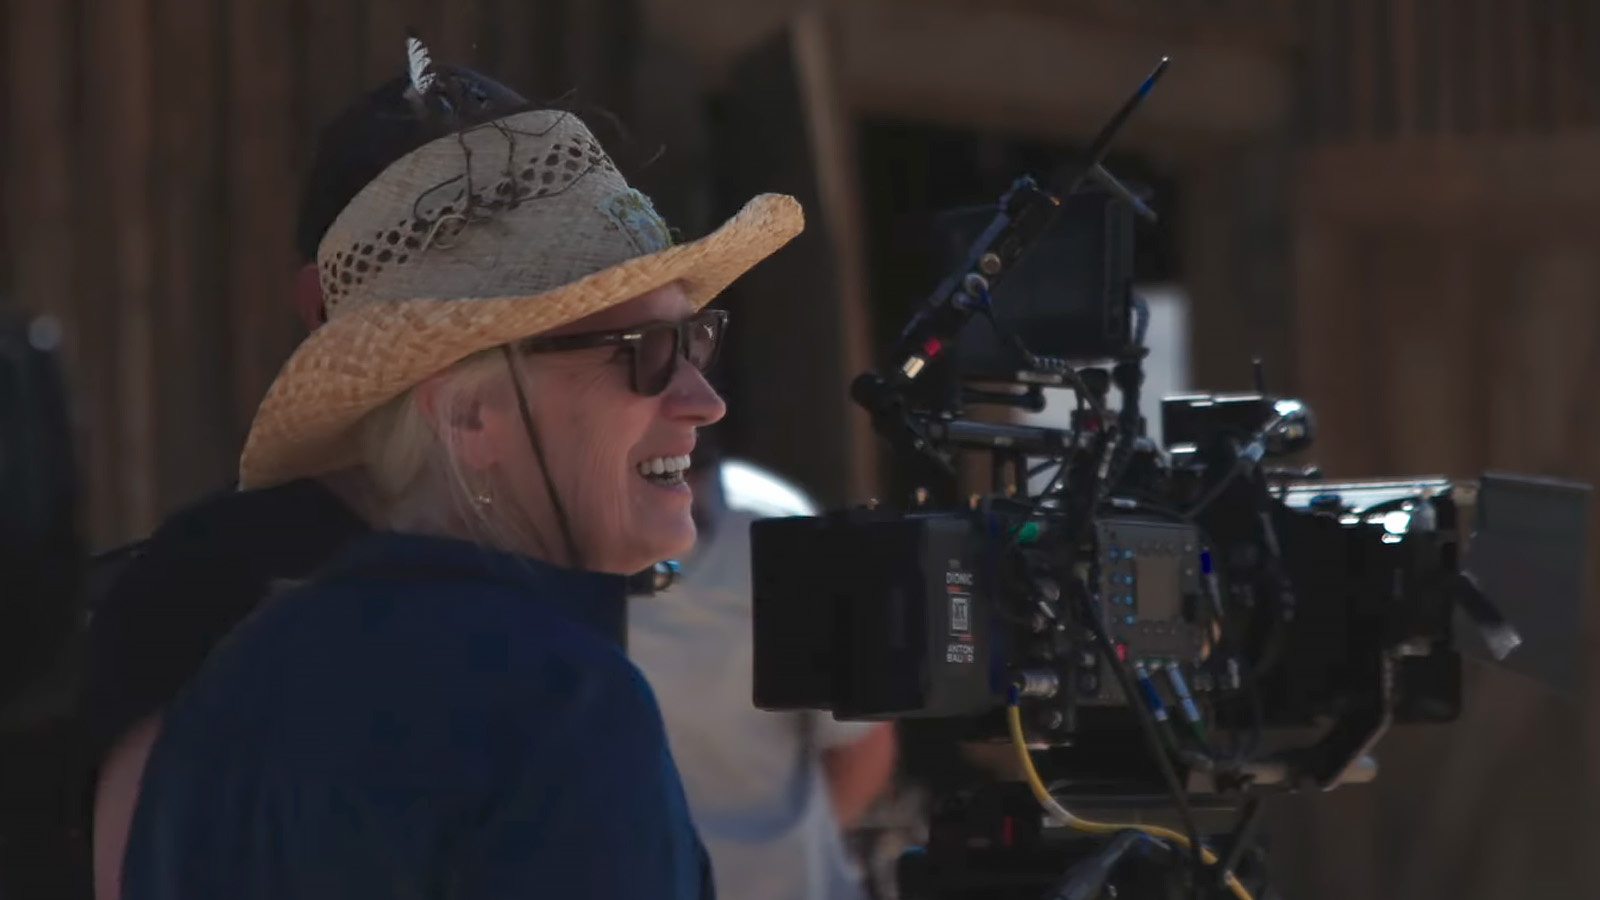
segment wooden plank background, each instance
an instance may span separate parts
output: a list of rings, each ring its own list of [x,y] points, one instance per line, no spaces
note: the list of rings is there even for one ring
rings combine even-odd
[[[404,70],[404,27],[415,24],[441,61],[478,66],[532,97],[556,97],[571,90],[627,119],[637,15],[633,0],[2,0],[0,10],[5,64],[0,71],[0,178],[5,203],[0,222],[0,300],[58,316],[65,325],[65,351],[78,400],[92,539],[99,546],[141,535],[171,507],[228,480],[251,412],[299,335],[286,298],[296,259],[292,235],[299,191],[320,126],[357,94]]]
[[[1590,0],[1299,0],[1308,48],[1300,103],[1303,138],[1315,145],[1356,141],[1398,141],[1465,136],[1545,134],[1600,126],[1600,7]]]

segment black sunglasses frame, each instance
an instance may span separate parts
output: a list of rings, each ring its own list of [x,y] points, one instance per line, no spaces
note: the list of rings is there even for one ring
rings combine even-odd
[[[528,338],[514,344],[518,352],[530,354],[554,353],[614,346],[626,350],[629,358],[630,385],[637,394],[648,397],[659,395],[671,384],[681,360],[687,360],[691,330],[709,323],[714,327],[714,337],[710,354],[700,368],[704,373],[716,362],[728,320],[727,310],[705,309],[677,322],[658,321],[631,328],[608,331]],[[673,332],[673,346],[665,372],[650,373],[658,380],[654,384],[644,385],[639,367],[639,349],[649,336],[664,331]]]

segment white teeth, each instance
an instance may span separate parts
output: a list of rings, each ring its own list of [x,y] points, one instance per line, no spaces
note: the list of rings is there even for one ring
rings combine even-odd
[[[642,461],[635,466],[640,475],[657,477],[681,473],[690,467],[690,457],[686,455],[659,457],[648,460]]]

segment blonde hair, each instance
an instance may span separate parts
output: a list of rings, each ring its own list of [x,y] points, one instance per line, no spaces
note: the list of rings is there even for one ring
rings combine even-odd
[[[485,403],[495,401],[514,403],[507,360],[498,348],[478,353],[452,366],[434,379],[431,412],[423,410],[414,387],[369,415],[359,428],[363,463],[373,494],[373,525],[390,530],[464,538],[506,550],[528,552],[542,549],[525,507],[512,494],[499,471],[474,469],[466,464],[450,434],[456,424],[475,414]]]

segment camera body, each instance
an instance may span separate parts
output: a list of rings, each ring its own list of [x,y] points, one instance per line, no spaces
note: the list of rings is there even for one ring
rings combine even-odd
[[[1083,653],[1093,633],[1078,626],[1060,630],[1040,598],[1055,590],[1083,553],[1054,528],[978,511],[897,511],[862,508],[817,517],[762,520],[752,526],[757,663],[754,690],[760,708],[826,708],[842,719],[982,716],[1003,704],[1015,679],[1026,676],[1050,681],[1065,722],[1080,705],[1119,705],[1126,702],[1091,649]],[[1102,621],[1126,661],[1197,666],[1204,659],[1205,629],[1185,619],[1183,605],[1199,599],[1198,538],[1193,526],[1123,515],[1094,521],[1100,552],[1095,576]],[[999,535],[1029,528],[1025,544],[1011,548]]]
[[[753,699],[760,709],[827,709],[840,719],[946,718],[975,740],[1004,737],[1003,709],[1015,691],[1036,741],[1073,746],[1082,761],[1067,778],[1083,785],[1118,783],[1118,772],[1094,772],[1093,761],[1148,754],[1110,660],[1097,646],[1100,634],[1134,678],[1141,701],[1190,739],[1201,733],[1307,729],[1334,722],[1321,739],[1264,765],[1250,759],[1228,772],[1219,760],[1190,759],[1235,784],[1335,785],[1391,722],[1449,722],[1460,712],[1461,662],[1453,627],[1460,566],[1460,521],[1452,481],[1429,478],[1342,482],[1240,479],[1192,518],[1178,513],[1207,489],[1207,466],[1192,458],[1187,469],[1144,465],[1149,482],[1108,497],[1084,528],[1074,525],[1072,504],[1044,505],[993,497],[959,510],[859,508],[810,517],[763,520],[751,526],[756,667]],[[1197,397],[1167,400],[1190,416]],[[1139,792],[1160,794],[1159,785],[1142,785]]]

